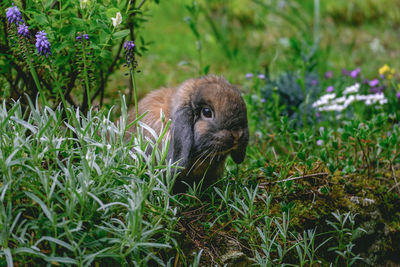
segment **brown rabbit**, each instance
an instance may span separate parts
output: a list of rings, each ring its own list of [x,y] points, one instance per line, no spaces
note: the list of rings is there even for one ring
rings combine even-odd
[[[180,160],[178,165],[183,167],[176,181],[174,191],[181,192],[185,190],[184,182],[192,186],[195,181],[197,185],[204,176],[203,187],[213,183],[223,174],[226,157],[230,154],[235,163],[240,164],[244,159],[249,136],[246,107],[240,92],[223,77],[209,75],[196,79],[189,79],[176,88],[163,88],[150,93],[140,101],[138,107],[140,113],[149,112],[141,121],[153,128],[157,134],[161,128],[160,108],[165,115],[166,120],[171,119],[170,132],[170,144],[167,158],[173,162]],[[146,130],[144,134],[152,138]],[[131,111],[131,119],[133,116],[134,111]]]

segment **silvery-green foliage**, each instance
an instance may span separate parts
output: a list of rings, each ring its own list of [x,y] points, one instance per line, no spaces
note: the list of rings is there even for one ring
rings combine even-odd
[[[9,107],[4,100],[0,108],[0,170],[1,174],[0,187],[0,246],[9,266],[24,257],[34,264],[55,262],[83,266],[89,266],[95,262],[113,262],[125,265],[146,265],[150,262],[164,265],[165,259],[160,258],[160,251],[169,249],[175,245],[171,232],[176,221],[177,209],[170,204],[170,193],[173,182],[171,175],[171,163],[164,161],[167,147],[158,135],[156,143],[149,140],[144,140],[139,133],[127,138],[127,119],[126,106],[124,100],[120,121],[114,124],[110,119],[110,113],[89,111],[85,116],[77,109],[67,109],[68,119],[63,119],[61,109],[40,108],[38,103],[29,102],[29,111],[23,113],[20,102],[14,102]],[[151,156],[147,156],[145,152],[149,146],[156,146]],[[130,127],[141,127],[135,123]],[[155,143],[164,144],[157,147]]]

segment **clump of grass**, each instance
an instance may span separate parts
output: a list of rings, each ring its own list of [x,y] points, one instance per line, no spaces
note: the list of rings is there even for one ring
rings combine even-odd
[[[128,126],[126,106],[123,105],[121,118],[115,125],[110,119],[110,113],[89,111],[86,117],[77,110],[67,109],[69,119],[63,120],[61,109],[39,108],[38,103],[29,102],[29,111],[23,111],[19,102],[12,103],[7,109],[7,103],[3,101],[0,111],[0,150],[1,164],[0,199],[1,251],[0,262],[4,262],[4,256],[8,266],[15,264],[43,264],[47,263],[86,266],[94,264],[145,265],[165,262],[159,255],[175,246],[172,231],[176,222],[177,209],[171,205],[170,191],[172,186],[171,163],[159,161],[166,152],[164,148],[153,150],[156,157],[148,157],[145,153],[148,146],[155,146],[150,140],[144,140],[141,135],[133,136],[129,143],[125,143],[125,133]]]
[[[166,127],[154,143],[149,139],[143,139],[140,128],[147,127],[138,121],[128,123],[126,106],[122,100],[121,117],[115,124],[110,119],[111,113],[89,111],[85,116],[75,109],[67,109],[68,116],[64,117],[61,109],[39,108],[39,104],[28,101],[30,110],[23,110],[18,101],[8,105],[3,101],[0,111],[0,138],[1,160],[0,207],[1,243],[0,262],[9,266],[16,264],[66,264],[82,266],[110,264],[143,266],[156,264],[165,266],[177,262],[187,266],[198,266],[205,263],[226,264],[227,255],[246,257],[249,262],[267,266],[278,264],[296,264],[302,266],[333,261],[350,265],[361,259],[355,249],[361,231],[352,213],[337,212],[332,216],[321,216],[321,220],[330,220],[318,229],[313,225],[300,228],[296,217],[300,215],[299,209],[290,199],[296,192],[301,199],[303,185],[287,178],[294,168],[302,169],[304,178],[313,168],[313,139],[307,129],[281,134],[283,140],[289,135],[297,160],[279,159],[282,167],[263,170],[277,186],[269,188],[257,172],[261,170],[251,159],[257,157],[254,151],[250,150],[248,164],[239,169],[228,163],[226,176],[212,188],[199,191],[195,189],[184,194],[171,195],[174,179],[171,174],[172,163],[165,161],[168,144],[162,142]],[[138,127],[139,131],[127,141],[126,130],[130,127]],[[229,240],[237,246],[227,245],[222,240]],[[153,149],[152,154],[146,154],[150,145]],[[381,149],[382,155],[392,153]],[[289,127],[281,127],[282,131],[287,131]],[[246,167],[251,168],[249,178]],[[328,182],[325,186],[329,188],[332,184]],[[298,154],[303,151],[304,157]]]

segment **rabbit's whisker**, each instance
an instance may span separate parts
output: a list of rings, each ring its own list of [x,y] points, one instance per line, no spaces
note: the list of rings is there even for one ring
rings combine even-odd
[[[210,165],[212,163],[214,159],[217,154],[216,154],[214,151],[213,156],[210,161]]]
[[[214,148],[211,153],[208,154],[207,157],[204,158],[202,162],[198,165],[198,167],[201,166],[202,166],[202,165],[207,158],[212,156],[211,161],[210,159],[209,164],[210,166],[212,162],[216,155],[215,153],[217,149]]]
[[[198,164],[199,165],[194,168],[196,169],[203,165],[203,164],[207,159],[210,155],[208,155],[200,162],[202,163]]]
[[[215,155],[215,150],[213,150],[212,153],[207,153],[206,157],[204,157],[202,161],[196,166],[195,165],[195,169],[196,169],[201,166],[203,165],[203,164],[207,159],[207,158]],[[209,165],[211,165],[212,160],[210,160]],[[209,152],[209,149],[205,150],[208,152]]]
[[[189,174],[194,168],[196,169],[195,167],[196,165],[199,161],[200,159],[201,161],[202,157],[206,155],[207,153],[208,155],[208,150],[204,150],[206,151],[202,152],[195,162],[193,163],[187,174]],[[201,165],[200,163],[199,166]],[[207,156],[206,157],[207,159]]]

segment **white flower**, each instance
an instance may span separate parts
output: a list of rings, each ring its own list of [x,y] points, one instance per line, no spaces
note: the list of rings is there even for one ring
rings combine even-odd
[[[89,0],[80,0],[80,7],[81,9],[85,9],[87,5],[88,1]]]
[[[366,96],[365,95],[361,95],[357,94],[358,95],[355,95],[356,100],[358,101],[362,101],[366,99]]]
[[[322,111],[342,111],[345,107],[341,105],[333,104],[332,105],[321,107],[317,110]]]
[[[317,101],[312,104],[312,107],[316,107],[325,105],[329,103],[329,100],[334,99],[336,96],[336,94],[326,94],[322,96],[317,100]]]
[[[323,140],[319,139],[319,141],[318,139],[316,143],[317,145],[318,146],[322,146],[323,144]]]
[[[344,96],[341,97],[336,99],[335,102],[338,103],[342,103],[346,101],[346,97]]]
[[[121,24],[122,20],[122,16],[120,12],[117,12],[116,16],[115,18],[111,18],[113,23],[113,26],[116,27],[120,24]]]
[[[351,196],[350,201],[357,204],[360,204],[359,198],[356,196]]]
[[[363,102],[367,105],[379,104],[382,105],[387,103],[388,101],[383,93],[371,94],[367,95],[353,94],[351,93],[357,93],[360,87],[360,83],[355,84],[346,88],[343,93],[344,95],[340,97],[336,98],[336,94],[326,94],[321,96],[317,101],[312,104],[312,107],[315,108],[319,111],[332,111],[341,112],[354,102],[357,101]]]
[[[370,44],[369,45],[371,50],[376,53],[380,52],[384,52],[384,48],[381,44],[379,39],[378,38],[374,38]]]
[[[351,86],[346,88],[343,92],[344,95],[352,93],[357,93],[360,87],[360,85],[361,84],[357,83]]]
[[[368,206],[373,204],[376,202],[372,199],[366,198],[364,198],[362,202],[363,207],[364,206]]]

